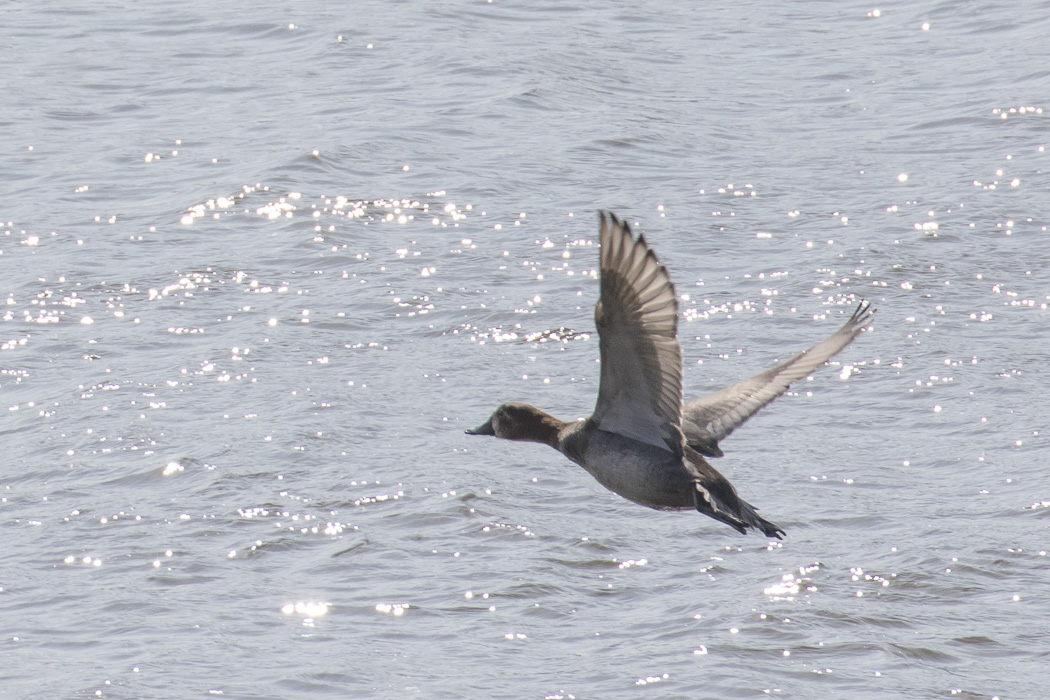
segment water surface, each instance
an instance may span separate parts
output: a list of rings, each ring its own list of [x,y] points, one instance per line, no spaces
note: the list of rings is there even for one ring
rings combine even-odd
[[[0,390],[4,462],[0,470],[0,695],[14,698],[273,697],[789,697],[1042,698],[1046,687],[1050,481],[1046,475],[1048,249],[1047,113],[1050,10],[933,3],[884,5],[735,3],[725,7],[493,3],[360,3],[348,10],[310,1],[292,8],[140,3],[131,8],[15,5],[0,11],[7,47],[0,155]],[[653,512],[620,499],[548,448],[464,436],[504,400],[529,401],[567,420],[590,413],[597,388],[597,209],[611,209],[637,224],[671,272],[680,296],[687,399],[750,375],[834,332],[862,298],[879,308],[874,330],[727,439],[718,467],[789,536],[781,543],[737,533],[699,514]]]

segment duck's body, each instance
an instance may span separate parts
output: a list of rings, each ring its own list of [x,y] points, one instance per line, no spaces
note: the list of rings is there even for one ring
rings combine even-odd
[[[613,432],[601,430],[590,418],[568,424],[560,433],[557,449],[586,470],[603,486],[629,500],[655,509],[674,510],[694,507],[690,492],[695,476],[686,468],[685,463],[666,450],[660,450]]]
[[[467,433],[548,444],[588,471],[601,485],[638,504],[661,510],[695,509],[743,532],[755,527],[768,536],[780,538],[785,531],[759,516],[752,505],[739,498],[732,484],[703,458],[722,454],[717,442],[786,390],[791,382],[807,375],[844,347],[870,322],[871,314],[863,303],[844,326],[823,342],[765,372],[684,406],[683,416],[681,351],[677,336],[677,303],[668,273],[641,237],[635,240],[628,226],[611,215],[601,214],[601,294],[595,313],[600,336],[601,374],[598,401],[592,417],[567,423],[524,403],[507,403],[499,407],[485,424]]]

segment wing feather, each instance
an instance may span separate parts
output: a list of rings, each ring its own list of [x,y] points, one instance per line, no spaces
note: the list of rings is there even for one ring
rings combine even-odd
[[[801,353],[763,372],[709,395],[687,403],[684,408],[682,425],[688,444],[702,454],[714,457],[723,456],[717,443],[772,401],[784,393],[792,383],[809,375],[853,341],[872,322],[874,315],[869,303],[862,302],[847,322],[832,335]]]
[[[600,340],[601,370],[599,397],[592,418],[599,428],[668,450],[677,455],[682,455],[681,413],[682,409],[682,355],[677,336],[678,312],[674,288],[667,271],[641,236],[636,240],[627,224],[611,214],[602,213],[600,240],[601,291],[595,314]]]

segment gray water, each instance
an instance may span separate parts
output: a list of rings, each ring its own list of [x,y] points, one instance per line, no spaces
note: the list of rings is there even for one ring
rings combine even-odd
[[[249,3],[7,3],[0,10],[5,65],[0,75],[0,553],[0,696],[15,698],[451,698],[1045,698],[1050,681],[1050,479],[1047,475],[1050,163],[1050,3],[811,3],[325,3],[314,1],[268,8]],[[874,330],[727,439],[718,467],[788,535],[782,543],[743,535],[697,513],[656,513],[618,498],[548,447],[464,436],[502,401],[525,400],[568,420],[591,412],[599,376],[594,321],[597,209],[611,209],[637,224],[670,270],[680,296],[687,399],[750,375],[832,333],[862,298],[879,308]]]

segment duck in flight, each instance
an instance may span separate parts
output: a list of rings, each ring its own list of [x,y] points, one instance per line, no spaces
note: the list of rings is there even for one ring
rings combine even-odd
[[[635,239],[628,224],[611,214],[600,213],[600,296],[595,311],[601,361],[600,383],[595,411],[590,417],[567,423],[525,403],[503,403],[484,424],[466,433],[548,444],[590,473],[601,485],[638,504],[661,510],[695,509],[744,533],[752,527],[780,540],[785,530],[758,515],[755,507],[739,497],[733,485],[704,458],[723,456],[717,443],[784,392],[795,381],[808,376],[847,345],[872,322],[874,311],[863,301],[846,323],[827,339],[763,372],[683,406],[683,360],[677,333],[678,311],[676,295],[669,274],[641,235]]]

